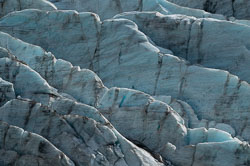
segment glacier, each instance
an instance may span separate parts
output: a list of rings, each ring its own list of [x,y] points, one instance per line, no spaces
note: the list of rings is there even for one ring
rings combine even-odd
[[[210,0],[206,1],[180,0],[140,0],[136,1],[114,0],[0,0],[0,165],[20,165],[108,166],[250,166],[250,118],[249,51],[250,45],[249,38],[250,27],[248,7],[248,1]]]

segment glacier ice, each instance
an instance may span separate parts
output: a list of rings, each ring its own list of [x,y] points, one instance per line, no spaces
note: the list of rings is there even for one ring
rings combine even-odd
[[[250,165],[250,145],[249,100],[250,96],[248,63],[249,45],[248,38],[250,25],[249,20],[239,20],[243,18],[248,19],[247,2],[243,0],[231,3],[227,0],[194,1],[172,0],[141,0],[137,1],[113,0],[73,0],[0,0],[0,165],[49,165],[132,166],[140,165],[147,166],[223,166]]]

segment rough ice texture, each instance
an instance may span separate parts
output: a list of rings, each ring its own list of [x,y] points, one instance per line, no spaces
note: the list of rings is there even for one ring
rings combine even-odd
[[[13,86],[13,84],[4,80],[1,77],[0,80],[0,104],[1,106],[7,102],[8,101],[15,98],[15,94]]]
[[[7,32],[27,42],[39,45],[49,51],[53,52],[57,58],[61,58],[71,61],[73,65],[79,65],[83,68],[89,68],[97,73],[108,87],[116,86],[141,90],[152,95],[169,95],[187,102],[195,111],[199,120],[205,119],[206,120],[229,124],[236,131],[236,135],[243,136],[246,140],[250,139],[247,133],[249,124],[249,111],[250,106],[247,101],[249,100],[249,84],[241,80],[236,76],[222,70],[206,68],[199,66],[191,65],[184,60],[169,54],[164,54],[147,39],[149,38],[139,31],[136,24],[126,19],[111,19],[100,22],[95,14],[87,13],[78,13],[71,11],[59,11],[47,12],[36,10],[27,10],[17,13],[12,13],[0,20],[0,30]],[[67,84],[77,86],[68,86],[69,90],[65,92],[73,96],[74,98],[79,99],[77,87],[78,83],[71,84],[68,80],[72,74],[64,74]],[[99,88],[105,90],[97,91],[101,96],[106,90],[98,80],[94,79],[94,82],[99,82]],[[219,24],[224,25],[221,21],[206,20],[213,25]],[[38,28],[20,34],[20,29],[32,29],[32,27]],[[97,102],[94,97],[94,102],[84,102],[90,105],[96,106]],[[242,27],[248,30],[248,27],[233,23],[233,27]],[[170,23],[175,20],[176,16],[168,16]],[[55,84],[51,83],[48,78],[49,83],[59,89],[63,89]],[[69,68],[67,73],[70,73],[72,66],[68,63]],[[242,69],[245,74],[250,70]],[[62,76],[58,76],[56,80],[61,80]],[[72,73],[76,72],[81,69],[74,69]],[[79,97],[85,96],[83,91]],[[58,61],[63,63],[68,64],[65,61]],[[20,20],[18,23],[13,20]],[[87,92],[87,99],[90,93]],[[53,33],[56,37],[49,34]],[[194,36],[193,40],[197,40]],[[234,40],[226,40],[230,42]],[[136,79],[139,75],[140,79]],[[10,32],[9,27],[12,27]],[[83,102],[85,100],[78,100]]]
[[[197,1],[191,0],[167,0],[181,6],[189,7],[190,8],[201,9],[211,13],[215,13],[224,15],[228,17],[235,17],[238,19],[250,19],[250,12],[249,8],[250,6],[250,2],[247,0],[201,0]]]
[[[59,9],[67,9],[76,10],[80,12],[91,12],[96,13],[100,16],[102,20],[110,18],[119,13],[131,11],[158,11],[162,13],[163,14],[181,14],[204,18],[203,17],[222,19],[226,19],[221,15],[212,14],[201,10],[193,9],[182,7],[168,1],[164,0],[129,0],[131,1],[125,0],[107,0],[103,1],[99,0],[73,0],[75,1],[69,0],[48,0],[51,2],[55,4],[58,8]]]
[[[231,136],[218,130],[207,130],[217,135],[223,135],[225,139],[218,139],[212,140],[208,138],[209,133],[204,132],[200,137],[205,137],[207,138],[196,141],[199,137],[194,137],[193,136],[196,132],[187,131],[180,116],[166,104],[164,102],[172,104],[178,109],[176,102],[166,97],[155,97],[165,102],[158,101],[148,95],[138,91],[134,90],[114,88],[108,89],[104,87],[105,92],[98,101],[96,106],[98,110],[85,104],[77,103],[74,95],[68,99],[69,95],[59,95],[43,94],[47,97],[45,103],[49,101],[49,106],[44,106],[35,102],[21,99],[11,101],[0,109],[2,120],[14,125],[18,126],[41,135],[45,137],[68,156],[77,165],[81,165],[82,161],[98,164],[103,163],[110,163],[114,165],[114,161],[117,161],[118,165],[122,163],[130,163],[142,162],[149,163],[149,165],[161,165],[147,153],[142,151],[143,154],[147,156],[146,159],[140,155],[136,157],[129,161],[131,155],[126,159],[117,160],[117,156],[112,158],[112,153],[107,154],[106,150],[98,152],[97,162],[86,154],[92,154],[91,150],[81,154],[79,151],[78,156],[72,156],[71,151],[71,144],[65,135],[56,137],[54,134],[60,132],[56,130],[65,130],[71,134],[69,127],[73,125],[74,133],[84,127],[77,123],[78,119],[84,119],[86,122],[90,117],[91,124],[96,124],[103,125],[111,129],[107,130],[116,135],[120,135],[113,127],[110,122],[125,136],[139,146],[144,148],[151,152],[159,161],[170,161],[175,164],[180,164],[179,158],[182,156],[183,149],[193,144],[194,148],[204,142],[224,142],[229,140],[233,140]],[[51,54],[46,52],[39,47],[33,45],[29,45],[6,34],[0,33],[4,39],[1,45],[4,46],[4,40],[9,42],[9,56],[13,59],[5,58],[14,63],[19,63],[27,67],[24,63],[30,64],[35,69],[44,76],[45,71],[54,72],[49,70],[52,62],[62,61],[57,59]],[[195,162],[199,162],[200,158],[189,158],[196,152],[192,151],[185,157],[182,160],[190,163]],[[124,143],[123,148],[128,149],[135,146],[120,136]],[[91,140],[89,145],[90,149],[96,147],[98,143],[93,143]],[[39,63],[37,56],[41,59],[48,59],[43,63]],[[249,153],[239,149],[239,154],[244,155]],[[41,97],[33,96],[33,100],[40,101]],[[86,92],[91,97],[95,98],[95,93]],[[83,81],[80,79],[73,79],[77,84]],[[37,73],[33,70],[29,69],[29,73]],[[53,83],[52,77],[45,77],[52,82]],[[59,141],[68,141],[64,145]],[[221,151],[228,151],[223,146]],[[228,157],[235,157],[230,152]],[[90,72],[89,70],[83,70],[86,74]],[[208,158],[209,162],[213,163],[218,161],[212,161]],[[54,123],[59,123],[60,129]],[[238,141],[239,146],[244,143]],[[44,85],[43,90],[49,87]],[[99,161],[100,155],[103,160]],[[63,61],[72,66],[69,62]],[[39,76],[40,81],[44,80]],[[20,90],[17,85],[16,90]],[[92,128],[87,125],[87,129]],[[106,118],[102,117],[101,112]],[[102,140],[99,144],[103,145]],[[61,67],[65,66],[63,62]],[[60,119],[63,119],[62,125]],[[247,162],[248,158],[243,160]],[[78,72],[82,72],[79,68]],[[242,159],[236,163],[243,161]]]
[[[101,110],[99,111],[109,119],[107,120],[118,119],[112,123],[123,135],[130,139],[146,145],[151,149],[160,149],[168,142],[172,142],[177,146],[185,144],[185,140],[186,130],[181,119],[178,114],[171,110],[169,106],[163,103],[156,101],[148,95],[135,90],[125,89],[119,90],[118,88],[108,90],[100,81],[100,85],[92,83],[92,78],[100,80],[94,73],[87,70],[78,69],[71,73],[70,80],[62,81],[62,82],[72,82],[77,85],[84,85],[88,84],[94,86],[86,90],[78,91],[84,87],[80,86],[69,86],[67,91],[64,86],[57,86],[57,85],[61,78],[67,79],[68,77],[62,77],[60,74],[66,72],[69,65],[69,69],[74,68],[70,63],[62,60],[56,60],[52,54],[48,54],[39,47],[25,43],[19,40],[17,40],[6,34],[2,33],[2,37],[6,37],[6,41],[11,45],[15,46],[17,47],[9,47],[9,51],[15,55],[12,56],[18,55],[15,57],[25,63],[29,64],[48,80],[50,81],[51,85],[55,85],[60,92],[70,93],[76,100],[96,106]],[[56,102],[52,102],[52,108],[61,112],[75,114],[81,109],[85,108],[86,106],[80,104],[76,104],[72,101],[64,99],[61,99]],[[129,125],[135,120],[131,118],[140,110],[140,114],[135,116],[141,120],[141,126],[134,122],[134,131],[129,134],[130,128],[123,128]],[[98,119],[98,121],[105,122],[102,118],[98,117],[98,111],[94,111],[97,113],[91,113],[87,115],[93,118]],[[90,99],[94,99],[98,103],[89,103],[88,101],[78,97],[79,96],[86,96]],[[125,114],[127,114],[128,120],[125,120],[124,123],[120,123],[119,118]],[[45,68],[47,73],[55,74],[49,78],[43,75]],[[48,59],[43,63],[37,62],[38,57],[43,60]],[[113,109],[114,109],[118,112],[114,114],[115,118],[111,118]],[[99,91],[104,91],[99,96],[95,93]],[[30,56],[25,56],[20,52],[26,52]],[[145,117],[149,119],[148,122],[143,122]],[[132,105],[132,107],[128,109],[127,104]],[[172,135],[173,131],[176,131],[176,136]],[[160,139],[159,133],[165,137]],[[170,125],[174,127],[165,128],[164,126],[170,126]],[[33,100],[41,101],[37,98],[33,98]],[[153,142],[152,142],[152,138],[155,140],[162,140]],[[2,45],[4,45],[4,40],[2,40]],[[37,63],[42,66],[37,67]],[[138,106],[138,111],[134,110]],[[130,114],[127,112],[131,109]],[[52,62],[56,62],[54,66]],[[154,114],[159,116],[151,116]],[[153,121],[155,125],[151,125]],[[62,66],[58,69],[57,66]],[[63,68],[65,70],[58,70]],[[61,65],[57,65],[58,62]],[[121,95],[124,98],[120,98]],[[143,131],[140,133],[137,131]],[[141,98],[144,100],[139,100]]]
[[[41,104],[30,101],[17,100],[13,100],[4,105],[0,110],[1,120],[13,125],[23,128],[28,131],[38,134],[46,138],[68,156],[69,156],[76,165],[117,165],[121,164],[126,165],[138,165],[142,164],[146,166],[161,165],[148,153],[139,148],[136,147],[119,134],[109,123],[103,124],[99,123],[94,120],[84,116],[72,115],[60,115],[46,107],[41,105]],[[11,115],[15,114],[15,116]]]
[[[250,147],[246,141],[250,140],[249,104],[250,92],[248,81],[249,77],[248,62],[248,41],[249,21],[230,18],[234,22],[224,21],[227,16],[211,14],[204,11],[181,7],[165,0],[121,1],[51,0],[59,9],[72,9],[89,12],[81,13],[72,10],[58,11],[49,1],[1,1],[0,14],[5,15],[0,20],[0,38],[0,137],[0,165],[59,165],[122,166],[169,166],[173,165],[184,166],[233,166],[250,164]],[[6,13],[27,8],[34,8],[16,12]],[[209,10],[213,0],[207,5]]]
[[[14,126],[8,125],[7,123],[0,121],[0,165],[28,165],[37,166],[41,165],[48,166],[52,165],[69,166],[74,166],[74,164],[64,153],[59,150],[47,140],[39,135],[25,131],[21,128]]]
[[[35,9],[48,10],[48,11],[52,10],[56,10],[57,8],[51,3],[46,0],[0,0],[0,17],[1,17],[9,13],[14,11],[18,11],[26,9],[35,8]]]
[[[118,15],[114,18],[125,18],[133,21],[137,24],[139,29],[152,39],[158,46],[172,50],[175,56],[184,58],[193,64],[199,64],[206,67],[226,70],[233,74],[237,75],[241,79],[250,82],[249,64],[250,63],[249,52],[249,41],[250,27],[226,21],[221,21],[213,19],[198,19],[181,15],[168,15],[168,16],[153,12],[131,12]],[[162,35],[156,35],[160,33]]]

